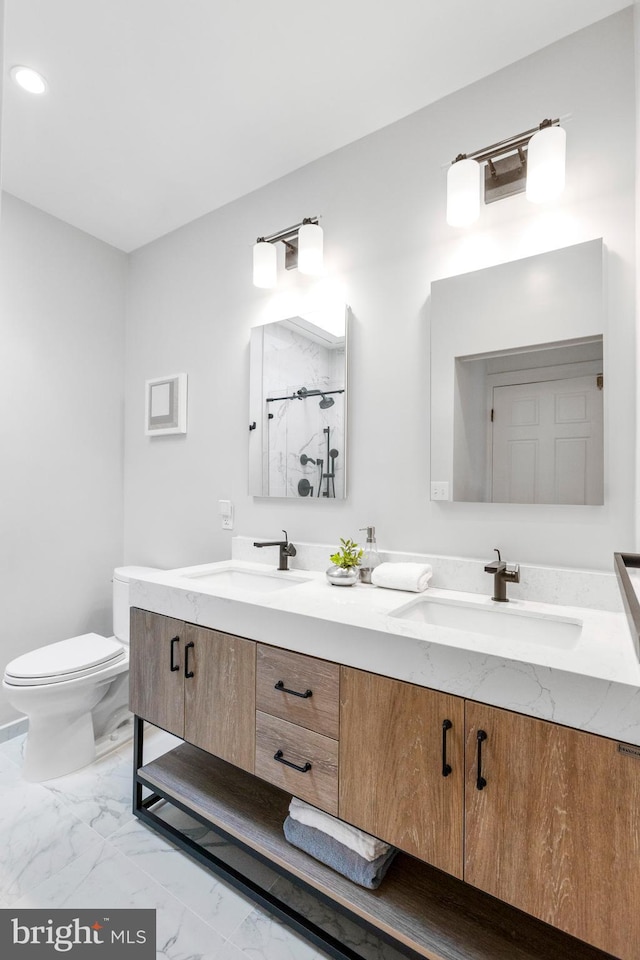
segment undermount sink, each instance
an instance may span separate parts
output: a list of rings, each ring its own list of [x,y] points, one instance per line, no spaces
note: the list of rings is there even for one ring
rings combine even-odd
[[[489,607],[479,603],[449,600],[435,597],[420,597],[391,612],[390,616],[412,622],[420,623],[520,642],[531,642],[546,646],[569,649],[577,643],[582,630],[582,622],[576,619],[526,611],[507,604]]]
[[[179,574],[188,579],[197,580],[200,584],[224,589],[228,588],[254,594],[261,594],[274,592],[308,582],[307,578],[296,576],[287,571],[280,572],[275,570],[269,572],[242,570],[230,568],[213,569],[209,568],[198,571],[193,571]]]

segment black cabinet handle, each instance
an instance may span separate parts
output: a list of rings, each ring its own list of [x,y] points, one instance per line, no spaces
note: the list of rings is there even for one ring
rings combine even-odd
[[[477,730],[477,776],[476,785],[478,790],[482,790],[486,787],[487,783],[486,779],[482,775],[482,744],[487,738],[487,733],[483,730]]]
[[[191,670],[189,670],[189,650],[195,646],[194,642],[188,642],[185,647],[185,670],[184,674],[185,678],[191,678],[194,676],[194,672]]]
[[[442,724],[442,776],[445,777],[449,776],[452,772],[452,768],[447,761],[447,731],[451,729],[453,725],[451,721],[447,719],[445,719]]]
[[[177,636],[170,641],[170,668],[171,672],[179,671],[179,664],[175,663],[174,657],[175,649],[175,644],[178,643],[180,638]]]
[[[312,695],[312,690],[308,689],[304,692],[299,692],[291,689],[285,688],[283,680],[278,680],[274,686],[276,690],[286,693],[302,698],[310,698]]]
[[[302,766],[289,761],[284,758],[282,750],[278,750],[274,755],[274,760],[275,760],[302,773],[305,773],[312,769],[312,764],[308,761]]]

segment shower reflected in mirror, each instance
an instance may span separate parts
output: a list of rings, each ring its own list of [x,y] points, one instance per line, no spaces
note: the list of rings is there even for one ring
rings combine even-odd
[[[342,330],[327,329],[302,317],[294,317],[255,328],[251,331],[250,380],[250,423],[257,426],[250,430],[250,492],[257,496],[327,499],[345,498],[346,342],[346,312]]]

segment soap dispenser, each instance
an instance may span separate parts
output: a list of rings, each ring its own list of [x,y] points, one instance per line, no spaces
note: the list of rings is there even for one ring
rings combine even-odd
[[[366,583],[371,583],[371,576],[373,569],[382,563],[376,547],[375,530],[375,526],[368,526],[360,530],[366,530],[367,534],[366,546],[360,563],[359,572],[360,581]]]

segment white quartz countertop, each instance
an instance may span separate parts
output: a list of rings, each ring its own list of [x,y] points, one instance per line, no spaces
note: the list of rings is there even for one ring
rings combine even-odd
[[[482,595],[432,588],[420,594],[360,584],[348,588],[329,585],[324,573],[304,570],[277,573],[272,565],[233,560],[170,571],[139,572],[131,581],[130,605],[259,641],[348,665],[640,745],[640,668],[625,613],[515,599],[501,605]],[[504,618],[514,629],[478,632],[404,619],[393,614],[418,600],[448,607],[462,606],[477,611],[481,623],[485,609],[503,619],[491,618],[500,628]],[[554,627],[557,623],[574,624],[558,640]],[[245,573],[274,578],[249,580],[233,575]],[[529,630],[517,629],[524,622]]]

